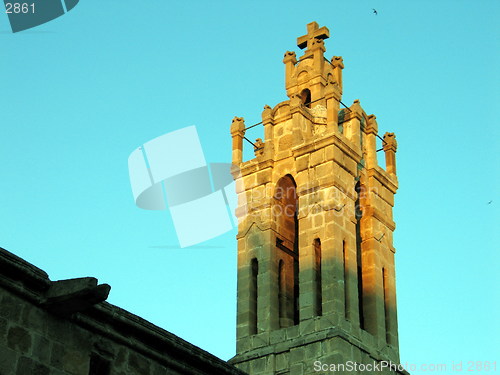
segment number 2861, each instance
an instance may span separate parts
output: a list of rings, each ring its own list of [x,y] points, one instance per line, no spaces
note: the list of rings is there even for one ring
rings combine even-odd
[[[35,13],[35,5],[34,3],[28,4],[30,3],[5,3],[6,7],[6,13],[9,14],[20,14]]]

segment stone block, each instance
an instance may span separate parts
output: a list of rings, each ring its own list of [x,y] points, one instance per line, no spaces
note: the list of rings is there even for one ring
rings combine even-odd
[[[240,177],[235,180],[235,189],[236,193],[240,194],[246,190],[246,186],[244,181],[244,177]]]
[[[308,170],[304,170],[302,171],[297,173],[295,180],[297,184],[297,191],[300,197],[302,191],[306,191],[308,190],[310,186],[309,179],[309,175]]]
[[[114,359],[113,363],[113,367],[118,368],[126,368],[127,364],[127,351],[125,348],[121,347],[122,348],[119,348],[115,358]]]
[[[284,329],[280,329],[278,330],[272,331],[270,334],[270,344],[274,344],[285,341],[286,337],[285,331]]]
[[[334,145],[330,145],[325,147],[325,160],[333,160],[334,158]]]
[[[285,353],[277,354],[275,360],[276,366],[276,370],[279,371],[283,370],[288,369],[289,365],[289,353],[287,352]]]
[[[250,369],[250,362],[243,362],[235,365],[236,367],[246,373],[249,373]]]
[[[309,320],[302,321],[299,326],[300,337],[314,332],[315,330],[315,320],[313,319],[307,319]]]
[[[246,352],[246,351],[250,350],[251,346],[251,341],[249,337],[244,337],[237,340],[237,342],[236,349],[238,353]]]
[[[312,306],[307,306],[300,309],[300,316],[306,318],[304,319],[309,319],[314,316],[315,316],[316,312],[316,311],[315,307],[311,305]]]
[[[315,360],[321,356],[322,355],[322,351],[321,342],[314,342],[305,346],[305,357],[307,361],[307,362],[311,362]]]
[[[298,337],[299,337],[299,328],[297,325],[292,327],[287,328],[286,333],[287,339],[294,339]]]
[[[243,180],[244,188],[248,190],[249,189],[251,189],[258,185],[257,182],[256,174],[253,174],[243,177]],[[237,191],[238,193],[240,192],[238,191]]]
[[[313,226],[316,227],[323,227],[324,223],[324,220],[323,215],[319,214],[317,215],[315,215],[313,219]]]
[[[338,147],[334,145],[332,147],[333,155],[333,159],[338,162],[341,164],[345,156],[344,152]],[[331,152],[330,150],[329,152]]]
[[[305,357],[305,351],[304,347],[297,347],[295,348],[291,348],[290,351],[290,363],[296,363],[304,361]]]
[[[3,318],[0,318],[0,339],[6,337],[8,324],[7,320]]]
[[[32,358],[41,362],[42,363],[49,363],[51,351],[51,345],[50,341],[46,338],[40,335],[34,334],[33,337],[32,354]]]
[[[65,372],[71,374],[79,375],[88,373],[88,369],[90,360],[89,353],[85,351],[81,348],[77,349],[72,349],[56,344],[53,348],[51,355],[51,363],[55,367],[61,369]]]
[[[261,185],[256,187],[251,191],[251,202],[249,202],[253,207],[258,206],[263,204],[266,203],[266,191],[265,186]]]
[[[257,173],[257,184],[260,185],[268,183],[271,181],[272,174],[270,169],[263,171]]]
[[[290,366],[290,375],[303,375],[305,374],[304,369],[304,364],[302,363],[295,363]]]
[[[15,351],[4,346],[0,344],[0,374],[2,375],[15,374],[15,371],[18,355]]]
[[[279,138],[278,143],[278,150],[281,151],[286,151],[291,149],[293,141],[293,136],[290,134],[286,134]]]
[[[265,372],[267,368],[268,357],[262,357],[256,359],[251,362],[249,370],[249,374],[257,374]]]
[[[13,297],[9,294],[4,294],[0,302],[0,317],[6,318],[10,322],[18,322],[22,312],[22,305],[21,301],[17,298]]]
[[[345,157],[344,159],[344,163],[343,163],[345,168],[351,175],[355,175],[358,167],[358,162],[349,157]]]
[[[49,315],[46,322],[47,326],[47,337],[51,340],[66,343],[72,342],[73,338],[72,327],[70,323],[66,320],[56,319]]]
[[[322,362],[330,364],[334,364],[336,365],[345,363],[345,358],[343,354],[338,351],[338,349],[333,349],[339,347],[337,346],[338,342],[333,340],[329,340],[327,341],[328,345],[323,345],[323,352],[325,353],[322,357]]]
[[[29,353],[31,349],[32,343],[32,339],[31,335],[27,330],[22,327],[17,326],[13,326],[8,330],[7,339],[7,345],[9,348],[24,354]]]
[[[306,154],[296,158],[296,168],[297,172],[300,172],[307,169],[309,166],[309,154]]]
[[[315,301],[315,296],[312,291],[312,289],[313,288],[309,288],[311,291],[308,291],[301,293],[300,298],[301,307],[304,308],[306,308],[313,305]]]
[[[320,164],[316,166],[316,178],[321,179],[326,179],[324,178],[331,179],[333,182],[334,174],[334,164],[336,164],[332,161],[328,161]]]
[[[128,364],[130,369],[133,370],[133,374],[142,375],[146,375],[150,373],[150,364],[148,360],[142,356],[136,353],[132,352],[130,352],[128,358]]]
[[[51,354],[50,365],[56,368],[62,368],[63,364],[63,360],[65,352],[65,349],[63,345],[56,343],[52,346]]]
[[[50,369],[46,366],[27,357],[21,357],[18,362],[17,370],[16,375],[50,375]]]
[[[173,372],[173,370],[170,370],[163,366],[158,365],[156,364],[152,364],[152,366],[151,375],[173,375],[177,373],[178,372]]]
[[[21,317],[21,322],[25,327],[29,327],[29,329],[37,332],[43,335],[46,331],[47,325],[47,321],[48,317],[46,312],[39,308],[30,305],[26,305],[22,312]]]
[[[269,333],[267,332],[259,334],[258,334],[251,337],[252,343],[252,348],[258,348],[266,346],[269,344]]]
[[[310,167],[314,167],[324,162],[325,160],[325,154],[324,149],[320,149],[311,153],[310,160]]]

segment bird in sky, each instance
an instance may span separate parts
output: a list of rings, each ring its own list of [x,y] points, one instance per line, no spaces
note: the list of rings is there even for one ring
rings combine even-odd
[[[490,200],[487,204],[489,205],[490,204],[494,201]]]
[[[378,15],[378,13],[376,9],[372,8],[373,9],[373,13],[376,15]]]

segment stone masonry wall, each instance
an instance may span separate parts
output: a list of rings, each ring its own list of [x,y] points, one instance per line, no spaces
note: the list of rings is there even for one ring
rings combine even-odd
[[[101,300],[107,297],[109,286],[97,284],[97,280],[89,278],[51,282],[43,271],[0,248],[0,375],[174,375],[219,374],[244,375],[241,371],[216,357],[164,330],[126,311]]]

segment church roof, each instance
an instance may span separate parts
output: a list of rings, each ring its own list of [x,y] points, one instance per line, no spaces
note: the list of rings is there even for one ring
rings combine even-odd
[[[111,287],[106,284],[98,284],[97,279],[90,277],[58,281],[51,281],[46,272],[4,249],[0,247],[0,288],[8,291],[44,310],[61,320],[65,320],[90,332],[94,335],[104,337],[140,353],[167,368],[173,368],[181,373],[204,374],[218,374],[239,375],[244,373],[226,362],[169,332],[123,309],[105,301]],[[2,309],[8,308],[1,300]]]

